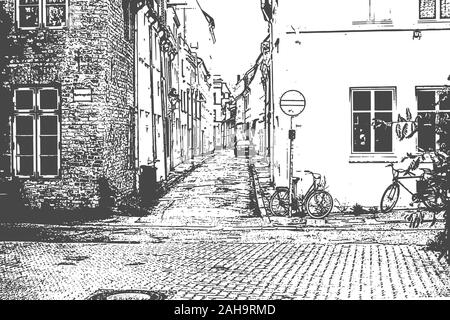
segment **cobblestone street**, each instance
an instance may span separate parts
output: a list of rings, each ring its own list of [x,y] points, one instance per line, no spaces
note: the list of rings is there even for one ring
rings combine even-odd
[[[4,243],[1,248],[1,264],[2,280],[0,286],[3,299],[85,299],[101,289],[123,289],[162,290],[172,299],[404,299],[448,297],[450,292],[448,266],[437,261],[435,255],[415,246],[393,245],[358,245],[346,244],[328,245],[281,243],[240,243],[206,242],[174,243],[128,245],[122,244],[60,244],[38,243]]]
[[[234,158],[232,151],[224,151],[218,153],[183,181],[177,185],[164,197],[160,199],[160,203],[154,210],[155,214],[138,220],[139,223],[150,223],[154,225],[169,226],[217,226],[242,225],[262,226],[262,219],[250,219],[255,217],[255,206],[252,186],[249,174],[249,160],[244,158]]]
[[[450,270],[444,260],[438,261],[438,254],[425,249],[426,242],[434,237],[444,227],[441,219],[433,228],[426,224],[417,229],[410,229],[399,213],[382,216],[350,217],[334,214],[322,226],[308,226],[298,219],[278,218],[270,222],[258,215],[256,210],[248,159],[234,158],[232,152],[224,151],[209,158],[188,177],[172,188],[155,208],[152,214],[142,218],[119,216],[107,220],[76,225],[39,225],[21,227],[57,232],[72,240],[63,242],[49,239],[37,242],[15,241],[0,242],[0,299],[86,299],[103,290],[144,290],[162,292],[170,299],[393,299],[450,298]]]

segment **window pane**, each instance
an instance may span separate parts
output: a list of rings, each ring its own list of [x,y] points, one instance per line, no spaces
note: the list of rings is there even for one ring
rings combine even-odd
[[[421,113],[418,123],[418,147],[425,151],[434,151],[436,143],[435,122],[435,113]]]
[[[370,114],[366,113],[355,113],[353,119],[353,152],[371,152],[371,127]]]
[[[41,163],[40,174],[43,175],[54,175],[54,176],[58,175],[57,162],[57,157],[42,157],[41,155]]]
[[[435,110],[435,102],[436,104],[435,97],[435,91],[419,91],[417,92],[418,106],[418,110]]]
[[[33,157],[17,157],[17,173],[18,175],[29,176],[33,175]]]
[[[375,94],[375,110],[392,110],[393,99],[393,95],[392,91],[376,91]]]
[[[61,26],[65,26],[66,24],[66,8],[65,1],[67,0],[46,0],[46,25],[48,26],[52,26],[56,27]]]
[[[436,0],[420,0],[420,6],[419,11],[420,9],[420,13],[419,15],[420,19],[435,19],[436,17]]]
[[[354,91],[353,94],[353,109],[358,111],[365,110],[369,111],[371,108],[371,92],[369,91]]]
[[[16,109],[33,109],[33,91],[31,90],[16,90],[15,92],[16,106],[15,104]]]
[[[43,89],[39,91],[39,94],[40,100],[39,105],[40,109],[57,109],[57,95],[58,91],[54,89]]]
[[[441,122],[441,127],[443,130],[438,135],[438,139],[437,143],[438,147],[442,150],[442,144],[445,144],[447,147],[448,149],[449,142],[448,144],[449,140],[448,134],[450,131],[450,113],[441,113],[440,116],[447,120]]]
[[[450,1],[448,0],[440,0],[441,8],[441,12],[440,17],[444,19],[445,18],[450,18]]]
[[[40,154],[43,155],[57,155],[57,138],[56,136],[53,136],[49,137],[41,137],[40,142]]]
[[[57,116],[41,116],[40,121],[40,134],[43,135],[56,135],[57,133],[57,127],[58,125]]]
[[[19,5],[19,23],[20,27],[38,27],[39,23],[39,0],[20,0]]]
[[[33,138],[32,136],[30,137],[17,137],[16,140],[16,151],[17,155],[27,155],[32,156],[34,152],[33,143]]]
[[[450,110],[450,93],[445,93],[440,95],[440,110]]]
[[[20,116],[16,117],[16,135],[33,135],[33,117],[27,116]]]
[[[392,127],[384,126],[379,127],[375,129],[375,152],[392,152]],[[386,122],[392,122],[392,113],[375,113],[375,119],[382,120]]]

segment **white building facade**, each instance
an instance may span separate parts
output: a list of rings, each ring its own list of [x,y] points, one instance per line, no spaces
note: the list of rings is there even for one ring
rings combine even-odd
[[[311,181],[300,171],[307,170],[321,173],[326,177],[330,193],[342,203],[377,206],[384,190],[392,179],[391,170],[385,166],[392,162],[402,167],[401,159],[408,153],[416,153],[422,150],[435,151],[437,147],[433,120],[436,114],[450,112],[450,104],[446,102],[438,103],[442,87],[447,84],[450,71],[450,62],[448,58],[450,31],[450,0],[345,0],[339,1],[326,0],[318,2],[280,2],[275,11],[273,26],[273,42],[278,44],[273,49],[274,107],[273,124],[274,128],[273,179],[277,186],[287,185],[289,144],[288,136],[289,119],[280,109],[280,97],[288,90],[298,90],[306,97],[306,109],[292,122],[297,135],[294,145],[294,175],[303,177],[301,189],[307,188]],[[411,118],[415,119],[418,114],[429,114],[429,120],[420,122],[418,132],[413,138],[400,141],[395,134],[396,126],[375,128],[371,124],[374,118],[390,122],[409,115],[407,109],[411,111]],[[412,199],[404,194],[401,200],[404,205]],[[407,127],[407,135],[415,128]]]

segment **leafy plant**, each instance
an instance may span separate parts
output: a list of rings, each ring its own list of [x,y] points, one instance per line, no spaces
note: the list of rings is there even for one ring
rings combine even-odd
[[[445,254],[450,262],[449,250],[450,248],[450,242],[448,237],[450,225],[448,210],[450,209],[447,196],[449,189],[449,178],[450,166],[449,161],[450,157],[450,146],[448,142],[450,139],[450,115],[447,113],[426,113],[418,114],[414,119],[411,111],[407,108],[405,117],[399,115],[397,121],[388,122],[377,119],[373,119],[373,126],[376,128],[392,128],[395,124],[395,134],[400,141],[411,138],[419,131],[420,123],[434,123],[435,132],[438,137],[437,143],[439,147],[438,150],[431,152],[423,150],[419,150],[419,154],[408,154],[402,160],[402,162],[409,159],[411,162],[405,173],[410,173],[418,169],[421,163],[426,162],[431,162],[434,167],[423,174],[426,180],[427,192],[431,192],[436,198],[440,198],[444,203],[446,211],[446,225],[444,234],[441,242],[445,244]],[[438,105],[450,98],[450,87],[446,85],[438,93],[440,98],[432,106],[428,106],[427,110],[435,110]],[[416,228],[422,224],[424,220],[422,212],[416,212],[405,217],[410,223],[410,227]],[[437,210],[433,210],[433,224],[436,220],[435,215]]]
[[[442,231],[444,232],[439,232],[434,239],[432,239],[428,240],[426,247],[427,250],[434,251],[440,253],[439,260],[443,258],[448,250],[447,243],[447,237],[446,232]]]

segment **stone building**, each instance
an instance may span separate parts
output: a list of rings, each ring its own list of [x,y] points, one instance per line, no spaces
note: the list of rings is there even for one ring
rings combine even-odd
[[[25,44],[23,55],[11,59],[8,71],[10,78],[6,85],[14,97],[14,111],[11,117],[11,146],[9,152],[9,176],[17,178],[23,188],[24,197],[30,207],[81,208],[118,204],[127,196],[141,191],[141,184],[146,185],[146,196],[151,198],[157,187],[177,165],[194,157],[214,150],[212,91],[207,66],[192,45],[198,36],[198,29],[193,29],[187,41],[185,4],[170,3],[166,0],[7,0],[5,8],[15,22],[12,34],[13,40]],[[189,15],[202,13],[194,6]]]
[[[7,0],[5,7],[15,22],[12,38],[25,44],[24,54],[11,60],[9,67],[10,80],[7,85],[13,93],[14,111],[11,120],[11,135],[10,166],[11,174],[19,179],[23,187],[26,200],[33,207],[49,206],[57,208],[96,207],[102,203],[102,190],[106,190],[118,200],[133,191],[135,185],[134,166],[134,42],[132,6],[128,0]]]

